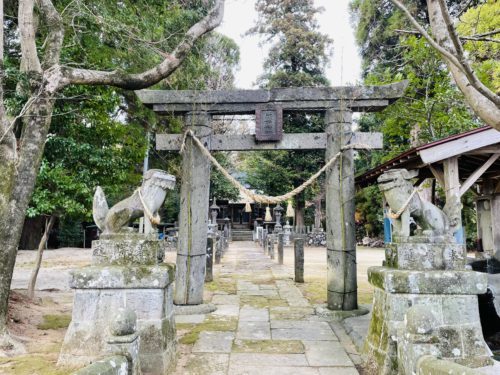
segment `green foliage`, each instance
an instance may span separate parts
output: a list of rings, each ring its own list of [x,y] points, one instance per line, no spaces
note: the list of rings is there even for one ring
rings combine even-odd
[[[383,232],[383,217],[381,207],[381,203],[382,199],[381,194],[377,186],[371,186],[359,191],[356,194],[356,222],[357,232],[356,234],[357,240],[361,240],[365,236],[375,237],[380,236]]]
[[[234,186],[223,176],[221,172],[214,167],[212,167],[210,183],[210,192],[211,196],[217,199],[226,199],[234,201],[238,201],[240,196],[238,189]],[[232,165],[229,158],[227,153],[219,152],[213,155],[221,165],[226,169],[230,168]]]
[[[483,41],[466,41],[464,48],[467,51],[474,62],[474,68],[480,80],[497,93],[500,93],[500,44],[498,43]],[[485,33],[500,29],[500,2],[492,0],[488,0],[476,7],[469,9],[461,18],[456,28],[460,35],[464,36],[468,36]],[[493,35],[489,38],[494,39],[499,35]]]
[[[59,247],[81,247],[83,243],[83,229],[82,222],[77,219],[73,219],[65,217],[60,221],[59,225],[59,229],[57,234],[58,242]]]

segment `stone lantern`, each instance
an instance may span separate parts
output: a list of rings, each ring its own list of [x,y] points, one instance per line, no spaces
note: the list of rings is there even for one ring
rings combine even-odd
[[[281,232],[282,230],[281,221],[281,217],[283,213],[284,209],[279,205],[279,202],[273,210],[275,218],[276,223],[275,226],[275,232]]]
[[[218,213],[220,209],[216,204],[216,201],[214,197],[213,202],[213,203],[210,207],[211,220],[211,224],[209,224],[209,233],[211,233],[216,234],[218,229],[217,220]]]

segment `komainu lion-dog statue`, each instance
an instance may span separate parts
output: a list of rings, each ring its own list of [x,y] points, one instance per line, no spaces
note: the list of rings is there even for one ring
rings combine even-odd
[[[429,236],[441,236],[451,234],[450,221],[449,217],[439,208],[430,202],[421,199],[417,192],[415,192],[411,179],[417,177],[419,171],[409,171],[405,169],[392,169],[379,176],[378,181],[380,190],[383,193],[391,211],[389,214],[393,223],[395,235],[405,237],[410,236],[410,216],[414,219],[416,224],[422,229],[422,234]]]
[[[153,225],[159,224],[158,211],[162,205],[165,199],[167,189],[173,189],[175,185],[175,177],[161,170],[155,169],[151,169],[146,172],[141,187],[136,190],[131,196],[119,202],[109,209],[102,187],[97,187],[93,201],[93,218],[99,229],[105,234],[109,234],[123,232],[128,225],[134,220],[143,216],[150,220]]]

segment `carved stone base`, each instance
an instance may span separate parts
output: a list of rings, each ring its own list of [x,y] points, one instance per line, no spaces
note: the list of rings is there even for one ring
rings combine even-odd
[[[175,276],[175,266],[163,263],[157,265],[159,241],[135,234],[127,234],[119,238],[104,238],[93,243],[94,254],[93,265],[72,272],[71,276],[70,287],[75,290],[72,319],[64,340],[59,359],[59,364],[75,366],[85,365],[109,354],[109,341],[113,341],[112,332],[113,322],[120,309],[133,310],[137,318],[137,333],[139,337],[139,355],[142,373],[163,375],[175,363],[176,347],[176,336],[173,300],[173,283]]]
[[[479,317],[477,295],[486,292],[487,282],[486,275],[471,271],[423,271],[401,270],[384,267],[372,267],[368,269],[369,281],[375,288],[371,323],[365,345],[365,351],[370,359],[370,370],[378,374],[407,374],[420,355],[430,354],[471,367],[478,367],[490,364],[491,353],[484,341]],[[425,312],[420,315],[419,308]]]
[[[401,269],[416,270],[439,270],[464,269],[466,262],[466,253],[464,245],[455,243],[450,239],[443,236],[425,237],[427,236],[413,236],[409,237],[395,237],[393,243],[387,244],[385,258],[385,266]]]
[[[93,241],[92,246],[93,251],[92,264],[97,265],[129,265],[133,264],[142,265],[153,265],[163,262],[165,252],[164,241],[159,241],[155,235],[147,235],[136,233],[126,233],[108,234],[102,234],[99,240]]]

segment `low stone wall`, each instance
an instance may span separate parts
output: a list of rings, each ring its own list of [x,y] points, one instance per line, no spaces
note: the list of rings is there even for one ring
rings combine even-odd
[[[417,375],[481,375],[482,373],[478,371],[461,365],[453,362],[439,359],[433,356],[423,356],[418,360],[417,367]]]
[[[74,375],[129,375],[129,366],[126,356],[114,356],[95,362],[88,366],[72,374]]]

